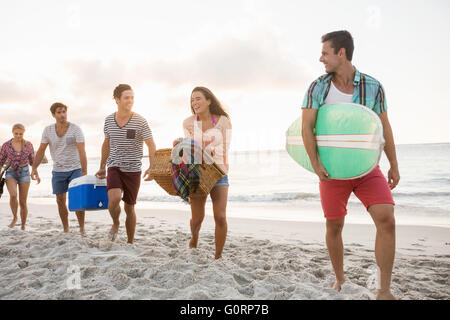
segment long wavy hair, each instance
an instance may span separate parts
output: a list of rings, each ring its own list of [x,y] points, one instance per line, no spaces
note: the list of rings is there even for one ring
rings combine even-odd
[[[216,115],[222,115],[228,117],[226,118],[230,118],[228,114],[224,109],[222,105],[215,95],[212,92],[212,91],[205,87],[198,86],[193,89],[191,95],[195,92],[202,92],[206,99],[211,101],[209,108],[210,113]],[[191,104],[191,110],[194,115],[195,113],[193,108]]]

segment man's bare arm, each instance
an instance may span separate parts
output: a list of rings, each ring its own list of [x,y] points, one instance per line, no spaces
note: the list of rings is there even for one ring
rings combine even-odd
[[[145,172],[143,177],[145,181],[150,181],[153,179],[151,178],[150,177],[150,168],[152,163],[154,163],[155,159],[156,146],[154,142],[153,138],[151,138],[144,141],[146,144],[148,148],[149,152],[149,167]]]
[[[400,177],[396,152],[392,129],[388,118],[386,110],[385,112],[379,114],[383,127],[383,134],[385,141],[385,145],[384,150],[390,164],[390,168],[388,172],[388,182],[391,189],[394,189],[397,185],[399,183]]]
[[[329,175],[321,163],[318,156],[317,149],[317,145],[316,140],[314,134],[314,130],[317,117],[318,109],[302,109],[302,137],[305,148],[308,155],[310,159],[311,164],[315,172],[318,176],[320,180],[329,181]]]
[[[48,145],[49,144],[43,143],[41,143],[37,152],[36,153],[34,161],[32,166],[32,170],[36,170],[37,168],[41,163],[45,154],[45,151]]]
[[[102,145],[101,160],[100,164],[100,168],[95,175],[97,178],[102,179],[106,178],[106,163],[109,156],[110,148],[109,143],[110,139],[109,138],[105,138],[103,143]]]
[[[82,176],[86,175],[87,173],[87,158],[85,150],[85,144],[84,142],[82,143],[77,143],[77,147],[79,155],[81,166],[82,172]]]

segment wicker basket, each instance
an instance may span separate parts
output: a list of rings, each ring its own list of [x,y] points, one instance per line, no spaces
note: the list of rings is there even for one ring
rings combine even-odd
[[[172,168],[171,155],[172,151],[171,147],[166,149],[160,149],[155,152],[155,161],[151,164],[150,175],[168,194],[176,196],[177,194],[173,186],[171,177],[172,173]],[[226,174],[214,163],[212,164],[201,164],[199,168],[201,176],[199,186],[195,192],[189,195],[193,198],[198,197],[203,197],[209,194],[211,190],[218,180]]]

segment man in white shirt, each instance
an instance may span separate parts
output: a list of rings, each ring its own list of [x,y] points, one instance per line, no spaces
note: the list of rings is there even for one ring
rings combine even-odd
[[[47,126],[44,130],[42,137],[40,146],[36,154],[35,161],[32,167],[31,178],[40,182],[40,178],[37,169],[41,162],[45,154],[45,150],[49,145],[51,156],[53,161],[52,182],[53,194],[55,194],[59,213],[65,233],[69,233],[68,209],[66,203],[66,197],[69,183],[74,179],[87,174],[87,159],[85,149],[85,140],[81,128],[75,124],[67,121],[67,106],[57,102],[52,105],[50,109],[52,115],[55,119],[57,123]],[[85,218],[85,211],[76,211],[81,235],[85,234],[84,226]]]

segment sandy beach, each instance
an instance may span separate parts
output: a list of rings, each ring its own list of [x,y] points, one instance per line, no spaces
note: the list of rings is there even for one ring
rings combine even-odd
[[[12,217],[7,203],[3,200],[0,206],[0,299],[245,299],[330,299],[337,300],[374,299],[376,294],[376,273],[374,252],[375,226],[359,224],[345,224],[343,236],[345,248],[344,267],[347,279],[340,294],[331,289],[334,278],[325,243],[325,224],[313,222],[259,220],[228,218],[229,232],[222,259],[214,261],[214,221],[212,216],[207,214],[200,233],[199,248],[188,249],[190,212],[188,206],[181,204],[178,209],[165,209],[137,207],[137,229],[134,245],[127,244],[124,224],[125,214],[121,214],[121,226],[118,239],[113,244],[107,237],[111,223],[108,211],[86,212],[86,238],[79,235],[75,213],[70,214],[71,233],[63,234],[56,204],[29,204],[29,217],[25,233],[17,225],[13,230],[7,227]],[[418,299],[431,299],[448,300],[450,296],[450,228],[399,225],[397,229],[397,249],[392,282],[392,293],[403,300]],[[239,209],[231,207],[234,217]]]

